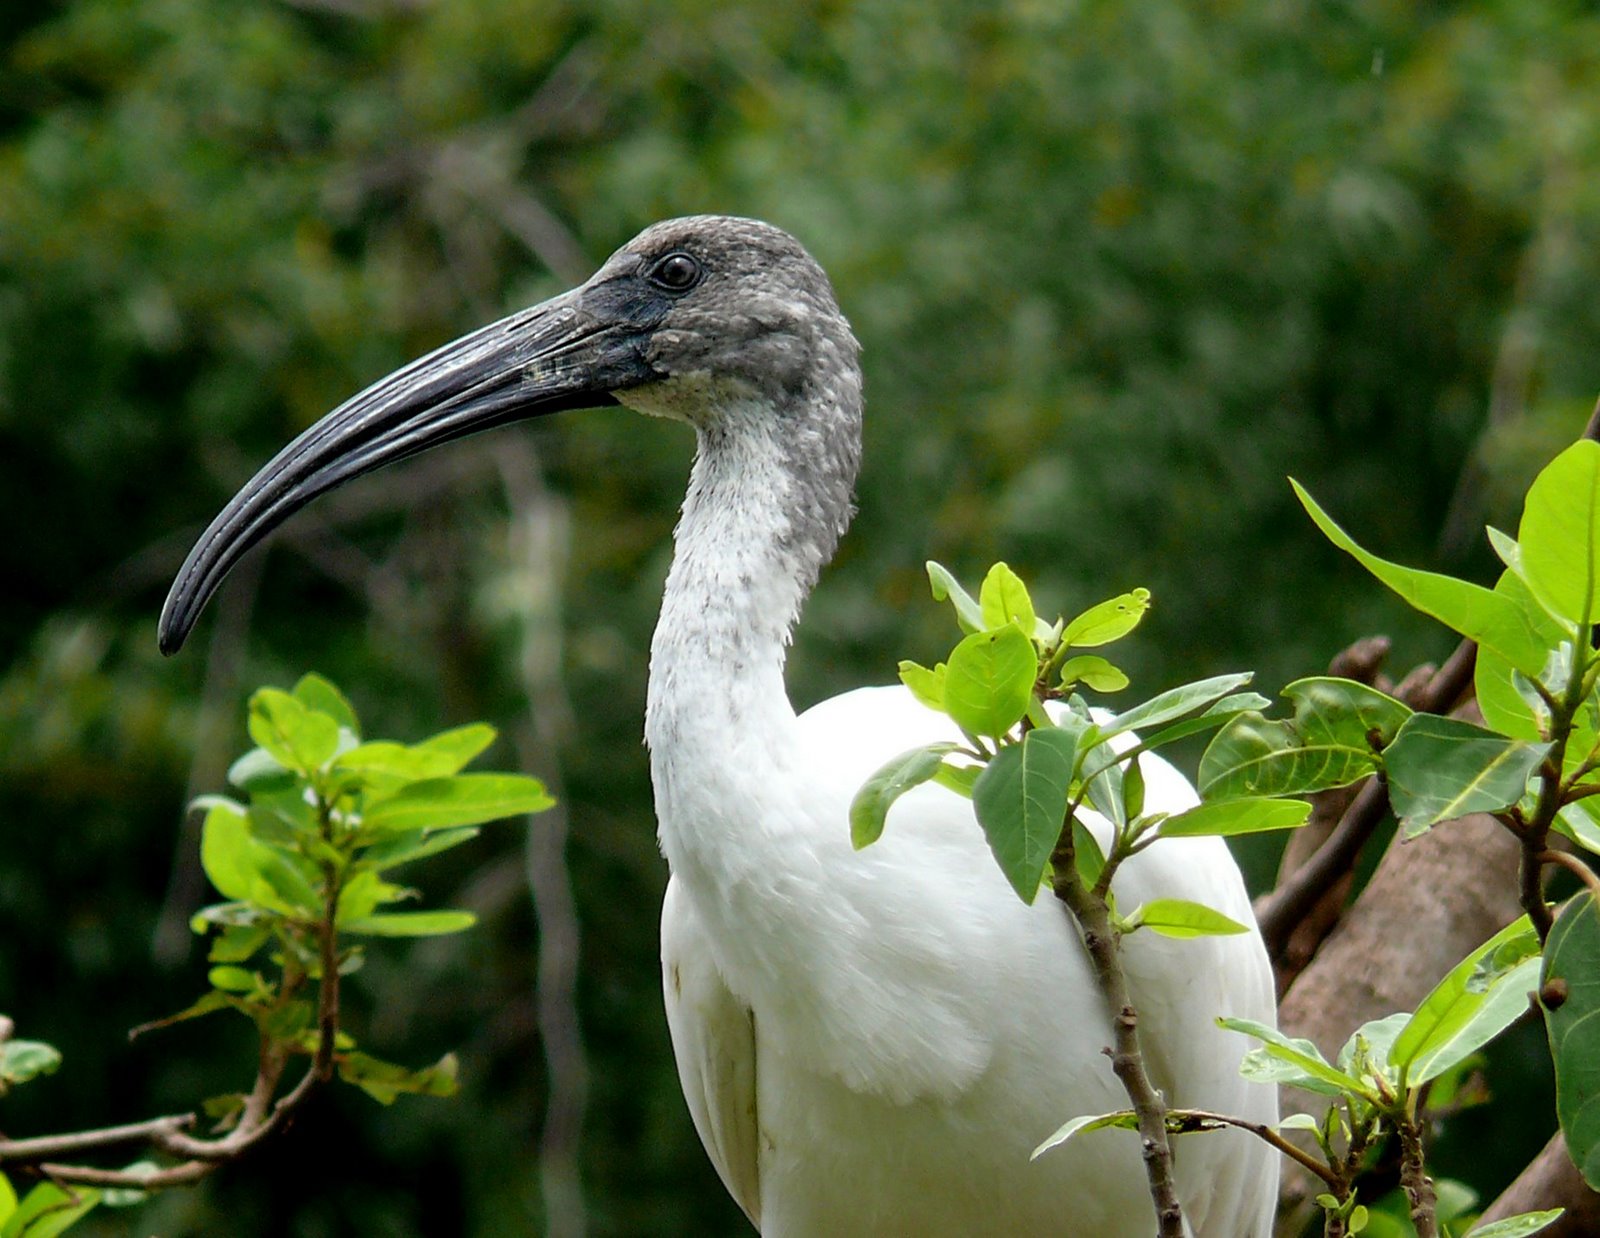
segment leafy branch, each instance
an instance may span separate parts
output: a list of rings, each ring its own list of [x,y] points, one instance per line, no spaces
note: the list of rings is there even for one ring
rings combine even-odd
[[[361,1052],[341,1019],[341,981],[365,959],[360,938],[433,936],[461,931],[475,922],[469,911],[392,910],[418,893],[388,880],[391,870],[468,842],[488,821],[542,810],[552,803],[538,781],[521,775],[461,773],[496,737],[492,728],[479,724],[448,731],[414,745],[363,740],[356,714],[342,694],[323,678],[308,674],[289,692],[263,688],[250,699],[247,728],[257,746],[233,764],[228,779],[244,798],[203,796],[202,865],[224,901],[200,910],[190,923],[196,934],[211,935],[209,989],[187,1009],[134,1030],[137,1035],[228,1009],[248,1018],[257,1030],[256,1076],[246,1091],[209,1098],[198,1111],[53,1136],[0,1140],[0,1167],[44,1179],[20,1202],[5,1177],[0,1179],[0,1238],[44,1238],[65,1228],[98,1203],[132,1203],[147,1191],[195,1183],[281,1130],[318,1087],[338,1076],[387,1105],[402,1093],[442,1096],[455,1092],[455,1059],[449,1055],[422,1070],[399,1066]],[[55,1069],[60,1058],[48,1045],[11,1039],[9,1021],[0,1034],[0,1091]],[[155,1156],[120,1168],[84,1163],[80,1159],[131,1146]],[[308,1061],[291,1087],[283,1084],[296,1058]],[[214,1124],[211,1138],[194,1135],[202,1114]]]

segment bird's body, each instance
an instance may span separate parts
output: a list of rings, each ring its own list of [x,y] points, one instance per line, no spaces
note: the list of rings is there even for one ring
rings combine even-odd
[[[856,344],[822,272],[792,237],[755,221],[700,217],[654,225],[615,255],[584,287],[470,336],[361,393],[291,445],[230,504],[190,556],[163,616],[163,647],[174,648],[237,554],[296,507],[360,471],[513,417],[613,400],[691,424],[699,444],[653,649],[646,724],[662,849],[673,872],[662,921],[663,982],[673,1045],[694,1124],[731,1193],[768,1238],[985,1234],[1139,1238],[1155,1228],[1136,1136],[1096,1131],[1030,1162],[1029,1151],[1067,1118],[1126,1107],[1107,1057],[1110,1021],[1068,913],[1049,897],[1024,906],[992,862],[967,800],[931,784],[906,795],[892,810],[884,839],[860,853],[850,847],[848,808],[855,791],[884,759],[948,734],[950,723],[897,688],[854,691],[795,716],[783,684],[784,651],[802,603],[848,522],[860,440],[861,387]],[[1123,943],[1151,1077],[1171,1103],[1272,1119],[1273,1093],[1237,1077],[1243,1040],[1213,1026],[1218,1013],[1272,1020],[1271,976],[1257,935],[1173,942],[1140,932]],[[1266,1238],[1277,1178],[1272,1152],[1237,1131],[1181,1139],[1175,1157],[1179,1191],[1195,1238]],[[1248,923],[1251,913],[1237,869],[1219,840],[1168,840],[1127,862],[1114,886],[1123,907],[1155,897],[1191,898]],[[1147,760],[1147,808],[1185,808],[1194,794],[1170,766]]]

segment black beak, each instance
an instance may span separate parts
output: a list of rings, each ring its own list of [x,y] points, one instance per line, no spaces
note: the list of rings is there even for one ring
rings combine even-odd
[[[158,646],[168,656],[181,648],[207,601],[242,555],[285,519],[318,496],[361,474],[479,431],[548,413],[615,403],[610,392],[649,380],[653,376],[643,357],[651,315],[595,311],[598,302],[614,312],[616,298],[581,288],[509,317],[443,347],[367,388],[305,431],[258,472],[213,521],[186,558],[166,600],[159,623]]]

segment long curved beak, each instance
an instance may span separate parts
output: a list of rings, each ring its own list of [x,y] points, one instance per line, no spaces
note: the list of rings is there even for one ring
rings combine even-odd
[[[408,365],[356,395],[301,434],[255,475],[215,518],[188,555],[165,601],[158,630],[159,649],[170,656],[182,646],[206,603],[243,554],[296,511],[320,495],[357,476],[475,432],[548,413],[615,403],[610,393],[651,377],[643,358],[641,325],[625,316],[595,315],[585,310],[580,288],[472,333]]]

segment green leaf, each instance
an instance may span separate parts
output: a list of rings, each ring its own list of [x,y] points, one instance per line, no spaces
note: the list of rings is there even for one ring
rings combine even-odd
[[[476,924],[477,918],[472,912],[460,910],[423,911],[384,913],[339,923],[341,932],[389,937],[416,937],[446,935],[466,930]]]
[[[1164,936],[1175,938],[1189,938],[1247,933],[1250,929],[1220,912],[1198,903],[1176,899],[1156,899],[1144,904],[1127,917],[1129,931],[1141,928],[1148,928]]]
[[[980,588],[979,603],[984,628],[991,630],[1004,627],[1007,623],[1015,622],[1023,632],[1031,637],[1036,627],[1035,610],[1024,581],[1003,562],[997,562],[989,570]]]
[[[339,742],[339,725],[333,718],[323,713],[309,709],[295,697],[276,689],[262,688],[251,696],[248,713],[248,728],[251,738],[285,767],[306,774],[319,770],[335,753]]]
[[[18,1201],[13,1187],[9,1179],[0,1173],[0,1225],[4,1224],[16,1209]]]
[[[1476,812],[1494,812],[1516,803],[1523,795],[1529,777],[1549,751],[1549,745],[1513,740],[1456,719],[1418,713],[1409,719],[1383,754],[1391,801],[1406,837],[1415,836],[1436,823]]]
[[[1527,993],[1538,985],[1539,942],[1526,915],[1491,937],[1447,973],[1411,1015],[1389,1051],[1390,1062],[1404,1071],[1408,1086],[1416,1086],[1433,1079],[1489,1042],[1528,1009]],[[1496,962],[1498,970],[1485,980],[1485,962]]]
[[[1004,736],[1027,712],[1037,672],[1037,661],[1032,640],[1017,627],[1009,625],[993,632],[978,632],[964,638],[950,654],[945,681],[945,707],[951,718],[969,734],[998,738]]]
[[[1590,1187],[1600,1190],[1600,1016],[1600,931],[1600,914],[1592,897],[1585,893],[1571,899],[1559,913],[1546,943],[1540,992],[1546,994],[1563,987],[1565,999],[1557,1003],[1542,1001],[1555,1069],[1557,1113],[1571,1158]]]
[[[1363,1078],[1369,1073],[1382,1075],[1391,1081],[1396,1077],[1391,1069],[1391,1047],[1411,1017],[1407,1012],[1398,1012],[1378,1019],[1370,1020],[1359,1027],[1347,1040],[1336,1057],[1335,1064],[1338,1069]]]
[[[1145,799],[1145,779],[1136,754],[1123,767],[1122,803],[1125,819],[1131,821],[1137,819],[1143,811]]]
[[[462,774],[410,783],[391,795],[369,804],[362,821],[369,830],[403,830],[430,829],[481,824],[513,816],[543,811],[555,803],[538,780],[521,774]]]
[[[1564,807],[1557,815],[1553,825],[1556,831],[1592,853],[1600,854],[1600,821],[1595,800],[1588,799],[1574,802]]]
[[[937,562],[930,560],[925,565],[929,577],[932,595],[935,601],[951,600],[963,632],[973,633],[981,631],[984,626],[982,610],[978,603],[964,590],[949,571]]]
[[[1104,870],[1106,858],[1097,838],[1075,814],[1071,822],[1074,864],[1080,880],[1086,888],[1094,889]]]
[[[408,888],[385,881],[370,869],[362,869],[351,876],[340,891],[336,911],[336,923],[341,927],[350,922],[367,919],[379,906],[401,900],[413,894]]]
[[[1077,1134],[1104,1128],[1118,1128],[1134,1130],[1138,1128],[1137,1116],[1130,1109],[1099,1115],[1089,1115],[1076,1117],[1066,1122],[1036,1147],[1030,1155],[1030,1159],[1036,1159],[1044,1153],[1064,1143]]]
[[[1275,1028],[1247,1019],[1223,1017],[1216,1020],[1218,1026],[1250,1036],[1262,1042],[1260,1048],[1249,1053],[1241,1063],[1241,1075],[1259,1082],[1290,1083],[1303,1089],[1329,1095],[1353,1094],[1365,1096],[1367,1091],[1363,1082],[1330,1065],[1311,1041],[1287,1036]]]
[[[320,712],[332,718],[336,725],[348,731],[356,742],[361,738],[360,726],[354,708],[338,688],[326,678],[313,672],[302,677],[292,690],[292,696],[308,709]]]
[[[1271,701],[1257,692],[1233,693],[1216,702],[1199,715],[1179,721],[1156,732],[1141,737],[1141,746],[1148,752],[1183,738],[1220,726],[1243,713],[1270,708]]]
[[[972,797],[974,785],[984,766],[980,765],[954,765],[946,763],[941,765],[934,775],[934,781],[968,799]]]
[[[1127,687],[1129,683],[1128,675],[1100,655],[1078,655],[1068,659],[1060,666],[1060,684],[1064,689],[1079,681],[1098,692],[1107,693],[1119,691]]]
[[[1116,716],[1100,728],[1106,738],[1138,727],[1158,726],[1215,703],[1251,681],[1253,675],[1250,671],[1217,676],[1168,689]]]
[[[1226,836],[1293,828],[1304,825],[1312,811],[1309,801],[1294,799],[1267,799],[1252,797],[1237,797],[1211,801],[1168,818],[1161,824],[1160,832],[1163,837]]]
[[[932,779],[940,769],[944,755],[958,747],[953,743],[938,743],[903,752],[878,769],[857,792],[852,802],[849,815],[852,845],[858,850],[876,841],[882,835],[889,809],[907,791]]]
[[[252,795],[285,791],[297,787],[296,776],[265,749],[257,746],[234,761],[227,772],[227,781],[232,785]]]
[[[1467,1238],[1522,1238],[1543,1230],[1562,1216],[1565,1209],[1556,1208],[1548,1210],[1523,1213],[1474,1228],[1470,1232]]]
[[[447,773],[456,774],[489,747],[496,739],[498,734],[495,728],[485,723],[473,723],[441,732],[412,746],[413,750],[443,755],[453,764]]]
[[[1063,828],[1076,750],[1076,737],[1071,732],[1054,727],[1029,731],[1021,744],[1008,746],[996,754],[976,780],[973,793],[975,811],[998,865],[1023,901],[1031,904],[1037,895],[1048,859]]]
[[[0,1043],[0,1079],[7,1085],[16,1085],[43,1075],[53,1074],[60,1066],[62,1056],[55,1047],[44,1042],[25,1039],[9,1039]]]
[[[1551,610],[1578,627],[1588,627],[1600,614],[1600,443],[1585,439],[1570,445],[1539,473],[1526,495],[1518,536],[1522,574],[1533,593]]]
[[[371,864],[375,869],[382,870],[407,862],[445,851],[478,836],[481,831],[476,827],[457,827],[440,830],[416,830],[387,835],[379,842],[362,851],[360,859],[363,864]]]
[[[1418,610],[1495,651],[1526,674],[1537,674],[1543,662],[1543,650],[1520,610],[1506,598],[1470,582],[1393,563],[1363,549],[1321,509],[1299,483],[1290,478],[1295,493],[1316,524],[1334,545],[1358,560],[1374,576]]]
[[[271,928],[265,925],[227,926],[212,943],[207,957],[210,961],[216,963],[239,963],[247,960],[272,939],[273,934]]]
[[[447,1054],[432,1066],[416,1071],[353,1051],[339,1055],[337,1060],[340,1078],[361,1088],[382,1104],[389,1105],[401,1094],[411,1094],[447,1097],[455,1094],[458,1089],[458,1064],[454,1054]]]
[[[209,982],[214,988],[228,992],[241,993],[256,992],[259,978],[255,973],[237,966],[225,965],[211,968],[208,977]]]
[[[77,1184],[68,1191],[50,1182],[39,1182],[25,1195],[0,1229],[0,1238],[56,1238],[98,1205],[101,1199],[101,1191]]]
[[[899,677],[915,698],[926,706],[942,713],[945,708],[945,680],[947,669],[945,663],[939,663],[931,670],[912,661],[906,660],[899,663]]]
[[[414,781],[450,777],[461,767],[450,753],[421,746],[410,746],[390,741],[371,741],[354,747],[339,755],[332,767],[335,771],[384,776],[401,781]]]
[[[1474,671],[1475,692],[1485,720],[1491,728],[1514,738],[1535,741],[1544,738],[1532,709],[1515,684],[1513,676],[1517,673],[1511,663],[1492,649],[1479,648]],[[1544,650],[1554,650],[1567,636],[1559,621],[1550,616],[1522,579],[1511,571],[1503,572],[1493,591],[1512,601],[1521,611]]]
[[[1095,605],[1068,622],[1062,635],[1062,644],[1069,647],[1084,648],[1101,646],[1116,641],[1129,633],[1138,625],[1149,606],[1150,594],[1147,589],[1139,588]]]
[[[1265,719],[1255,712],[1242,713],[1228,722],[1214,738],[1200,761],[1200,790],[1207,800],[1245,796],[1282,796],[1303,794],[1349,784],[1375,771],[1378,760],[1373,744],[1386,744],[1411,713],[1406,706],[1383,693],[1350,680],[1314,676],[1288,684],[1281,694],[1296,706],[1293,718],[1281,721]]]
[[[201,858],[202,866],[213,886],[227,898],[242,901],[251,901],[255,885],[255,871],[252,848],[254,841],[249,835],[246,814],[239,806],[217,799],[212,802],[202,827]]]

